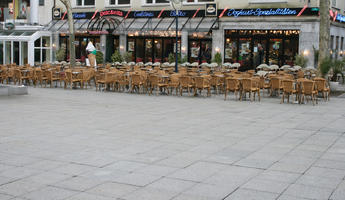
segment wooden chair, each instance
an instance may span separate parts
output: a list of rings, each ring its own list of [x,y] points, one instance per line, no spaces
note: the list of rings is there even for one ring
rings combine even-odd
[[[211,88],[210,81],[211,77],[209,76],[197,76],[199,77],[195,77],[194,94],[195,95],[197,95],[197,91],[198,89],[201,96],[203,90],[206,89],[207,89],[207,96],[211,96]]]
[[[270,91],[270,96],[274,95],[273,94],[273,92],[277,91],[277,92],[279,98],[280,92],[282,90],[281,79],[277,77],[272,77],[270,81],[271,90]]]
[[[178,95],[179,85],[180,83],[179,82],[180,74],[172,74],[170,78],[170,83],[169,81],[167,88],[168,86],[168,90],[170,87],[171,92],[170,90],[171,94],[172,94],[174,88],[176,92],[176,96]]]
[[[189,96],[190,94],[190,89],[193,88],[192,80],[190,76],[181,76],[179,79],[180,85],[179,83],[180,87],[179,89],[180,91],[180,95],[181,97],[183,93],[183,89],[187,89],[188,93]]]
[[[56,86],[57,86],[57,82],[59,82],[60,84],[60,88],[61,86],[60,77],[58,75],[57,77],[54,70],[47,71],[49,70],[45,71],[45,74],[47,78],[47,82],[49,82],[51,89],[53,86],[54,81]]]
[[[135,88],[139,94],[140,92],[141,87],[142,89],[143,83],[142,78],[141,78],[140,74],[132,74],[131,86],[131,90],[132,94]]]
[[[304,78],[305,77],[305,73],[301,70],[300,69],[297,73],[297,78],[299,79],[300,78]]]
[[[37,69],[36,71],[35,69],[35,75],[37,80],[37,84],[38,82],[41,86],[42,87],[43,82],[45,83],[45,87],[46,87],[48,79],[47,78],[44,73],[41,69]]]
[[[109,87],[110,91],[113,87],[114,90],[114,86],[116,73],[107,72],[103,72],[105,73],[101,73],[98,77],[97,75],[96,86],[96,91],[99,90],[100,90],[100,86],[104,86],[104,88],[106,91]]]
[[[246,78],[242,80],[242,92],[241,101],[246,94],[247,93],[249,93],[249,97],[251,98],[251,102],[252,101],[254,97],[254,102],[255,100],[255,95],[257,92],[258,96],[260,102],[260,88],[258,86],[258,81],[248,78]],[[255,94],[252,94],[253,93]]]
[[[212,75],[210,80],[210,84],[213,89],[214,87],[214,89],[217,95],[218,93],[219,95],[219,90],[221,86],[221,78],[219,76],[213,75]]]
[[[301,82],[301,102],[303,101],[304,103],[306,95],[307,96],[310,96],[313,103],[314,106],[315,104],[315,100],[318,104],[316,96],[317,95],[317,91],[315,87],[315,83],[314,81],[306,80]],[[308,98],[307,101],[308,103]]]
[[[73,86],[77,83],[79,83],[80,87],[83,88],[82,81],[82,80],[79,75],[79,77],[74,77],[71,70],[66,70],[65,73],[65,77],[66,77],[64,82],[65,84],[64,83],[64,88],[66,89],[68,84],[69,84],[71,89],[72,89]]]
[[[269,94],[271,86],[269,82],[268,83],[264,77],[260,77],[259,83],[259,87],[263,92],[262,92],[264,96],[264,92],[265,88]]]
[[[320,93],[324,94],[323,95],[323,97],[325,101],[330,100],[330,89],[327,85],[327,83],[326,79],[317,77],[318,78],[314,78],[315,84],[316,84],[317,94],[318,92],[317,96]]]
[[[226,78],[226,84],[225,89],[224,93],[225,91],[225,96],[224,100],[226,100],[227,96],[227,93],[230,92],[234,92],[235,96],[236,100],[237,99],[237,95],[240,91],[240,83],[238,79],[234,78],[233,78],[229,77],[231,78]]]
[[[123,72],[119,72],[116,77],[116,82],[118,86],[118,91],[122,92],[126,90],[128,87],[129,89],[129,79],[127,75]]]
[[[168,84],[166,83],[164,83],[160,81],[158,76],[156,75],[150,75],[149,78],[150,90],[149,94],[151,95],[154,89],[156,89],[156,95],[158,94],[158,90],[162,91],[163,87],[165,89],[167,89]]]
[[[293,88],[293,84],[294,82],[295,81],[291,80],[285,79],[287,80],[282,80],[282,86],[283,90],[282,88],[283,93],[282,96],[281,103],[284,103],[284,99],[286,94],[288,99],[287,101],[289,104],[290,95],[291,95],[295,94],[296,96],[296,101],[297,99],[297,91]]]

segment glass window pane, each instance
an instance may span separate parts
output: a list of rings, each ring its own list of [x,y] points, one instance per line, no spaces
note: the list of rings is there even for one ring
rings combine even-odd
[[[50,49],[42,49],[42,62],[50,62]]]
[[[252,68],[251,63],[251,38],[240,38],[239,43],[239,64],[240,62],[243,70],[247,70]]]
[[[28,64],[28,43],[26,42],[22,42],[21,49],[21,57],[22,55],[21,59],[23,60],[21,60],[24,65],[27,64]]]
[[[201,44],[201,62],[203,63],[205,62],[210,63],[212,58],[212,52],[211,48],[212,44],[210,41],[202,41]]]
[[[167,0],[156,0],[156,3],[169,3],[169,1]]]
[[[118,3],[119,5],[124,4],[130,4],[130,0],[118,0]]]
[[[237,40],[232,38],[226,38],[225,53],[225,62],[235,63],[238,62],[237,59],[238,58],[237,51]]]
[[[298,39],[292,39],[290,40],[285,40],[285,46],[284,53],[285,63],[283,64],[289,64],[287,65],[293,66],[294,64],[295,55],[298,54]]]
[[[6,41],[5,44],[6,45],[5,48],[5,53],[6,55],[5,60],[5,64],[11,64],[11,55],[12,57],[11,52],[12,54],[11,49],[11,41]]]
[[[82,6],[82,0],[77,0],[76,3],[77,6]]]
[[[192,41],[189,43],[190,61],[191,63],[195,62],[199,62],[200,50],[200,43],[197,41]]]
[[[254,48],[253,52],[254,60],[254,67],[256,67],[260,65],[261,64],[266,63],[266,47],[267,41],[265,40],[255,40],[254,43]]]
[[[136,39],[136,46],[135,50],[136,56],[136,62],[144,62],[144,40],[142,39]]]
[[[271,65],[273,64],[280,65],[279,63],[281,54],[282,44],[282,39],[270,39],[269,56],[269,64]]]
[[[84,0],[84,5],[95,5],[95,0]]]
[[[50,37],[42,37],[42,47],[50,47]]]
[[[153,46],[152,42],[153,43],[152,39],[146,39],[145,42],[145,62],[152,62],[152,52]]]
[[[168,62],[168,58],[169,54],[173,52],[174,48],[173,45],[173,41],[169,38],[167,39],[163,39],[164,45],[164,55],[163,53],[164,62]]]
[[[214,2],[214,0],[198,0],[198,2]]]
[[[153,3],[153,0],[146,0],[146,3]]]
[[[44,6],[44,0],[39,0],[39,6]]]
[[[115,5],[115,0],[110,0],[110,4],[113,5]]]
[[[35,43],[35,47],[41,47],[41,38],[40,38],[36,40]]]
[[[39,49],[35,49],[34,52],[34,57],[35,59],[34,58],[35,63],[41,63],[41,50]]]
[[[3,64],[3,54],[4,56],[3,47],[3,41],[0,41],[0,64]]]
[[[20,60],[19,56],[20,58],[19,42],[15,42],[17,41],[13,42],[13,57],[14,55],[13,60],[13,62],[17,64],[18,65],[20,64],[19,60]]]
[[[154,58],[155,58],[154,62],[162,62],[162,49],[163,51],[162,44],[162,39],[155,39],[154,42]]]

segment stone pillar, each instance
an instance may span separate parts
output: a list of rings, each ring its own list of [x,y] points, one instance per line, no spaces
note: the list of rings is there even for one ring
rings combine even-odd
[[[186,30],[182,31],[181,36],[181,57],[182,59],[187,56],[188,56],[188,31],[184,31]]]
[[[52,35],[52,62],[55,62],[56,60],[56,54],[57,50],[61,49],[60,48],[59,43],[59,34],[56,32],[55,31]]]
[[[38,15],[39,13],[39,0],[30,0],[30,23],[33,24],[37,23],[37,24],[39,23],[39,19]]]
[[[304,23],[301,28],[299,38],[299,54],[303,55],[308,58],[308,62],[307,66],[310,66],[317,67],[315,61],[313,46],[315,49],[319,49],[319,34],[318,28],[319,30],[319,25],[316,23]]]
[[[29,41],[28,44],[28,64],[31,64],[29,65],[34,66],[35,62],[34,49],[34,41]]]
[[[123,55],[127,50],[127,35],[125,34],[120,34],[119,39],[119,45],[120,45],[119,47],[121,55]]]
[[[221,53],[223,62],[224,62],[224,30],[222,29],[218,29],[220,30],[213,30],[212,33],[212,59],[213,59],[216,53],[219,52]]]
[[[106,58],[105,52],[106,54],[105,50],[106,46],[106,35],[102,34],[100,37],[100,48],[101,48],[100,50],[103,54],[103,60],[105,63],[105,56]],[[97,64],[99,64],[98,62]]]

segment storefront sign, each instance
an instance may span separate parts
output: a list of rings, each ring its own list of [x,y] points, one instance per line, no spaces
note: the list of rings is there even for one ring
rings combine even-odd
[[[73,19],[84,19],[88,16],[87,15],[86,13],[73,13]]]
[[[181,11],[178,11],[178,17],[187,17],[187,12],[183,11],[179,10]],[[176,11],[170,11],[170,17],[176,17],[177,14]]]
[[[100,13],[100,17],[105,16],[118,16],[123,17],[124,15],[123,11],[119,10],[104,10],[106,11],[101,11]]]
[[[345,16],[340,14],[338,14],[336,18],[337,21],[341,22],[345,22]]]
[[[134,17],[141,18],[150,17],[154,17],[155,16],[154,12],[140,11],[135,11],[134,13]]]
[[[209,3],[205,4],[205,16],[217,16],[217,4],[215,3]]]
[[[59,8],[53,8],[53,13],[52,11],[53,15],[53,19],[56,20],[60,20],[61,18],[61,9]]]
[[[229,9],[227,13],[227,16],[231,17],[250,16],[278,16],[297,15],[298,13],[296,9],[285,8],[269,9],[264,9],[259,8],[255,9],[240,9],[242,10],[234,9]]]

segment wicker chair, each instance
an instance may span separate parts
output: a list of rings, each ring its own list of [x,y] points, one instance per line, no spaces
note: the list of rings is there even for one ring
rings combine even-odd
[[[179,82],[180,74],[172,74],[170,78],[170,83],[169,81],[167,88],[168,86],[168,90],[170,87],[170,93],[172,94],[174,88],[176,92],[176,95],[178,95],[179,85],[180,83]]]
[[[282,86],[283,90],[282,88],[283,93],[282,96],[281,103],[285,103],[284,102],[285,95],[287,95],[287,101],[289,104],[290,95],[291,95],[295,94],[296,96],[296,101],[297,99],[297,92],[293,87],[293,82],[295,81],[291,80],[289,80],[287,79],[282,81]]]
[[[205,89],[207,89],[207,96],[211,96],[211,88],[210,81],[211,77],[209,76],[197,76],[199,77],[195,77],[194,94],[195,95],[197,95],[197,91],[198,89],[201,95],[203,93],[201,92]]]
[[[322,93],[323,97],[325,101],[330,100],[330,89],[327,85],[327,83],[326,79],[322,78],[318,78],[318,77],[314,79],[316,85],[317,93],[318,93],[317,96],[320,93]]]
[[[141,87],[142,89],[143,83],[142,79],[140,75],[140,74],[132,74],[131,89],[132,94],[135,88],[139,94],[140,92]]]
[[[251,101],[255,100],[255,95],[257,92],[259,100],[259,101],[261,100],[260,95],[260,88],[258,86],[258,81],[252,79],[246,78],[242,80],[242,94],[241,99],[243,99],[244,95],[247,93],[249,93],[249,97],[251,98]],[[253,95],[251,94],[254,93]]]
[[[227,78],[226,81],[225,93],[225,97],[224,100],[226,100],[228,91],[230,92],[234,92],[235,96],[236,100],[237,99],[237,95],[240,91],[240,83],[238,79],[234,78]]]
[[[179,79],[180,85],[179,83],[180,87],[180,96],[182,96],[183,90],[183,89],[187,89],[188,93],[189,96],[190,94],[190,89],[194,88],[193,87],[192,80],[190,76],[181,76]]]
[[[279,98],[280,92],[282,90],[281,79],[277,77],[272,77],[270,81],[271,90],[270,91],[270,96],[274,95],[273,94],[273,92],[277,91],[277,92]]]
[[[314,81],[306,80],[302,82],[301,83],[301,102],[303,101],[304,103],[306,95],[307,96],[310,96],[313,103],[314,106],[316,101],[318,104],[316,96],[318,92],[317,91],[315,87],[315,83]],[[308,103],[308,98],[307,101]]]

